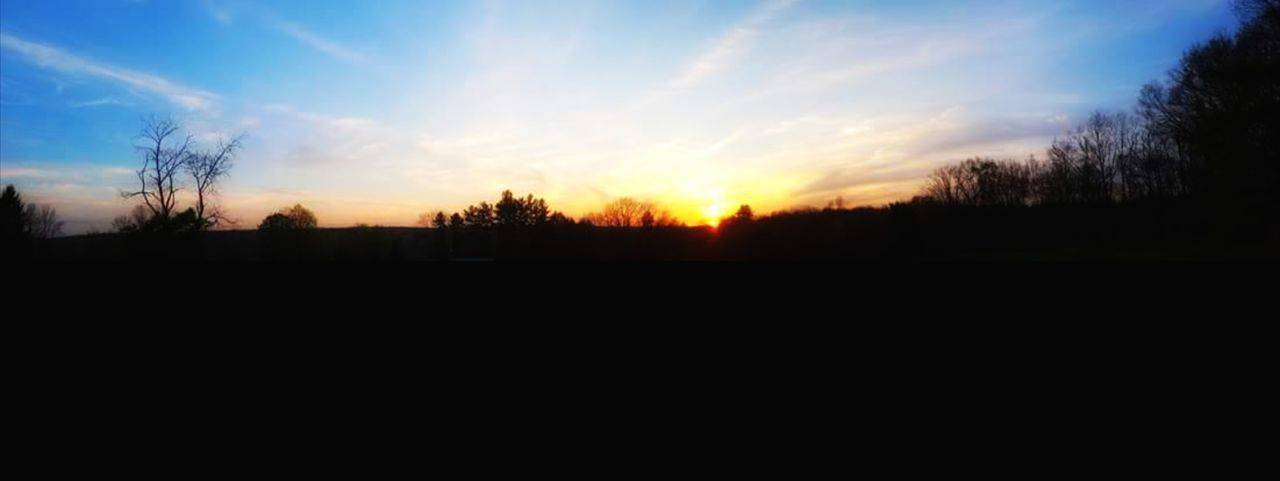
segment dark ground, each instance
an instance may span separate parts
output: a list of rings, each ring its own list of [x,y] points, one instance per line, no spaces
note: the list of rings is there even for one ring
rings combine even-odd
[[[286,231],[218,231],[193,234],[147,235],[109,234],[66,237],[34,244],[29,259],[61,261],[123,261],[141,259],[236,261],[455,261],[530,260],[555,261],[829,261],[1147,261],[1280,259],[1280,228],[1266,214],[1223,216],[1165,203],[1112,205],[1090,207],[968,208],[904,205],[887,208],[805,212],[774,216],[720,227],[611,229],[586,226],[446,230],[372,227]]]

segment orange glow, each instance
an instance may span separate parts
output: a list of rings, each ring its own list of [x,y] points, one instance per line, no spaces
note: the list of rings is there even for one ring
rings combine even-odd
[[[712,227],[718,227],[725,215],[728,209],[728,204],[722,200],[718,200],[705,208],[702,212],[707,224]]]

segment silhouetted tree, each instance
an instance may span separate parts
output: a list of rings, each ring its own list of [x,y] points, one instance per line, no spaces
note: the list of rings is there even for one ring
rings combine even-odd
[[[1269,11],[1273,13],[1280,9],[1280,0],[1235,0],[1232,7],[1248,22],[1266,15]]]
[[[1161,147],[1185,160],[1185,185],[1190,190],[1243,206],[1280,203],[1280,154],[1274,146],[1280,127],[1280,5],[1275,0],[1248,0],[1235,3],[1245,22],[1234,36],[1220,34],[1188,51],[1166,84],[1154,83],[1143,89],[1138,110],[1156,133],[1166,138]]]
[[[653,205],[651,210],[646,212],[651,213],[654,219],[654,227],[675,227],[684,226],[684,224],[675,217],[668,211],[657,206]]]
[[[65,223],[58,218],[56,209],[49,205],[26,204],[26,213],[23,216],[26,223],[26,231],[33,239],[50,239],[62,235],[62,230]]]
[[[139,198],[150,213],[147,223],[135,227],[137,231],[153,231],[160,232],[202,230],[230,221],[216,201],[219,185],[230,173],[234,158],[241,149],[244,135],[220,140],[213,150],[201,151],[191,135],[184,133],[181,123],[170,118],[152,117],[146,121],[135,148],[144,156],[143,167],[137,171],[139,190],[120,192],[127,199]],[[193,223],[184,217],[177,225],[168,225],[176,214],[186,214],[178,209],[178,194],[183,188],[179,173],[187,173],[194,183],[194,204],[190,210],[198,222]]]
[[[550,213],[547,204],[543,199],[539,199],[530,194],[523,198],[516,198],[510,190],[503,192],[501,198],[494,207],[495,219],[497,225],[504,227],[537,226],[546,224]]]
[[[680,225],[679,221],[672,216],[666,210],[651,202],[643,202],[630,198],[621,198],[607,204],[600,213],[585,215],[582,220],[589,221],[593,226],[626,228],[645,226],[647,213],[651,227],[670,227]]]
[[[573,226],[575,223],[573,219],[558,211],[551,214],[548,218],[548,225],[561,227],[566,226]]]
[[[149,223],[152,215],[150,210],[146,206],[138,205],[131,210],[129,214],[116,217],[112,223],[112,229],[114,232],[123,233],[137,232],[145,228]]]
[[[199,221],[206,227],[213,227],[223,222],[228,222],[220,206],[215,203],[213,198],[217,193],[221,180],[230,174],[234,157],[241,148],[244,134],[228,140],[222,139],[212,151],[193,151],[186,160],[185,167],[195,183],[196,197],[194,212]]]
[[[265,230],[289,230],[314,229],[318,224],[316,217],[311,211],[298,204],[292,207],[284,209],[265,218],[260,225],[258,229]]]
[[[494,207],[486,202],[482,202],[478,205],[470,206],[463,212],[466,227],[479,228],[488,228],[493,226],[495,222],[495,218]]]
[[[136,191],[126,191],[121,194],[126,198],[141,198],[144,204],[152,213],[152,217],[166,222],[174,212],[177,202],[177,194],[180,188],[177,177],[178,173],[184,168],[193,148],[193,137],[181,133],[181,124],[169,118],[163,119],[152,117],[147,122],[139,136],[140,142],[136,147],[144,156],[143,167],[136,172],[141,188]]]
[[[736,233],[734,231],[740,230],[751,224],[755,221],[755,216],[752,208],[748,205],[742,205],[733,215],[722,220],[718,226],[721,231],[730,234]],[[828,209],[823,212],[836,212],[832,209]]]
[[[26,218],[26,208],[21,196],[13,185],[7,185],[0,196],[0,239],[9,242],[15,242],[26,234],[26,228],[28,224]]]
[[[191,207],[184,210],[173,216],[163,227],[169,232],[188,233],[202,231],[209,227],[208,221],[200,217],[196,212],[195,208]]]
[[[652,210],[652,206],[647,203],[637,201],[631,198],[621,198],[606,205],[600,214],[595,217],[596,225],[604,227],[631,227],[639,225],[644,213]]]
[[[532,194],[528,194],[521,202],[522,210],[524,213],[524,219],[529,226],[539,226],[547,224],[549,220],[550,212],[549,206],[544,199],[538,198],[534,198]]]
[[[34,239],[41,240],[50,239],[61,235],[65,223],[59,219],[56,209],[49,205],[38,205],[34,203],[25,203],[13,185],[7,185],[0,195],[0,242],[4,243],[6,250],[11,246]]]
[[[922,195],[935,202],[947,205],[980,206],[1014,206],[1025,205],[1031,201],[1033,180],[1030,165],[1009,161],[998,161],[990,159],[974,158],[955,165],[944,166],[935,171],[928,179]]]
[[[1056,139],[1049,150],[1049,164],[1040,193],[1051,203],[1099,203],[1121,201],[1143,196],[1142,179],[1147,176],[1142,169],[1151,167],[1146,157],[1151,154],[1143,149],[1150,144],[1143,141],[1148,129],[1138,118],[1122,112],[1115,113],[1095,112],[1085,122],[1062,139]]]
[[[1047,152],[1047,162],[1041,162],[1032,157],[1023,163],[976,158],[938,168],[927,180],[920,197],[932,203],[956,206],[1015,206],[1045,204],[1099,204],[1151,198],[1167,198],[1185,193],[1186,170],[1177,149],[1162,136],[1159,126],[1150,121],[1152,105],[1161,94],[1147,89],[1137,115],[1097,112],[1063,138],[1054,139]]]
[[[510,227],[524,224],[522,208],[520,201],[515,199],[512,191],[508,190],[501,193],[501,198],[495,206],[495,211],[496,223],[501,226]]]
[[[0,258],[7,259],[27,259],[32,246],[31,242],[29,215],[29,209],[13,185],[8,185],[0,195]]]
[[[297,228],[295,223],[286,214],[280,213],[273,213],[265,218],[259,225],[259,230],[291,230]]]
[[[419,215],[416,224],[425,228],[427,228],[447,226],[448,220],[448,213],[437,210],[425,212]],[[442,220],[443,222],[436,223],[437,220]]]

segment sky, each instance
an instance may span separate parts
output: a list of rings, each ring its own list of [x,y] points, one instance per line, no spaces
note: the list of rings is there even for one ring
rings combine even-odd
[[[299,202],[316,213],[322,226],[413,225],[423,211],[455,211],[484,200],[494,202],[505,189],[546,198],[552,208],[577,217],[621,196],[657,202],[691,225],[748,203],[758,212],[822,205],[839,196],[850,205],[877,205],[912,198],[929,172],[947,163],[975,156],[1021,159],[1042,150],[1091,111],[1130,109],[1142,84],[1164,77],[1188,47],[1237,24],[1226,0],[1082,0],[1076,1],[828,0],[0,0],[0,183],[16,185],[27,201],[54,205],[72,233],[108,229],[111,219],[132,209],[118,192],[135,187],[142,159],[133,146],[147,116],[172,116],[205,146],[244,132],[246,143],[220,193],[222,206],[244,228],[253,228],[268,213]]]

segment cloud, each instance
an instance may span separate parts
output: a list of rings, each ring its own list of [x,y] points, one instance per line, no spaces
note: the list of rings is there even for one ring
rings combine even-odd
[[[72,108],[85,108],[116,105],[125,106],[131,106],[131,103],[125,102],[110,96],[102,98],[88,101],[71,103],[68,106]]]
[[[819,200],[843,194],[855,203],[870,203],[885,202],[909,197],[916,192],[922,179],[940,164],[977,156],[1016,160],[1043,150],[1051,138],[1067,130],[1070,121],[1061,115],[1008,117],[982,119],[965,117],[952,108],[928,119],[883,129],[867,128],[869,143],[854,141],[842,146],[848,157],[841,163],[829,168],[815,179],[791,194],[797,199]]]
[[[279,22],[277,28],[307,46],[336,59],[350,63],[359,64],[367,61],[367,56],[351,48],[326,39],[295,23],[289,22]]]
[[[670,80],[665,86],[674,89],[685,89],[693,87],[732,67],[739,59],[745,55],[760,34],[758,30],[799,0],[770,0],[761,5],[754,14],[722,36],[708,49],[690,63],[681,74]]]
[[[28,178],[42,178],[50,176],[50,172],[44,169],[29,167],[11,167],[4,165],[0,165],[0,179]]]
[[[218,23],[230,26],[239,16],[258,20],[262,25],[286,34],[303,45],[331,57],[348,63],[359,64],[367,62],[368,57],[357,50],[326,38],[297,23],[281,17],[265,6],[232,0],[202,0],[202,4],[207,14]]]
[[[110,224],[110,219],[127,211],[132,205],[122,200],[118,188],[131,186],[136,181],[134,170],[129,167],[104,165],[88,162],[67,163],[59,162],[31,162],[6,160],[0,167],[0,184],[14,184],[27,202],[41,204],[52,204],[67,223],[66,233],[73,235],[83,233],[91,229],[106,230]]]
[[[182,86],[160,76],[126,69],[85,59],[51,46],[28,41],[9,34],[0,34],[0,47],[22,55],[39,66],[65,73],[88,75],[116,82],[132,89],[157,95],[176,105],[188,110],[199,111],[210,111],[219,97],[215,94],[203,90]]]
[[[233,22],[235,15],[235,10],[231,4],[218,0],[203,0],[202,3],[209,15],[218,22],[224,25],[228,25]]]

